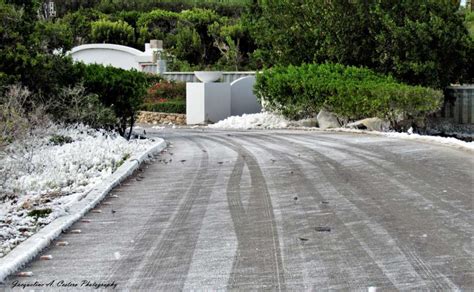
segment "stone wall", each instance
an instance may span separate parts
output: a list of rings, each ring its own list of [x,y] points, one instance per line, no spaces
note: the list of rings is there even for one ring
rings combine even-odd
[[[186,123],[186,115],[184,114],[164,113],[156,112],[140,111],[138,116],[137,123],[154,124],[169,124],[171,123],[177,125],[185,125]]]

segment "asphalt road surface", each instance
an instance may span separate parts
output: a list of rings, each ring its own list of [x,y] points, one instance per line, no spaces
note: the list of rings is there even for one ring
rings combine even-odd
[[[52,283],[54,289],[94,287],[135,290],[166,291],[201,289],[239,289],[286,291],[313,290],[366,290],[371,286],[382,290],[474,290],[473,255],[473,195],[474,157],[471,153],[443,146],[371,135],[293,131],[223,131],[195,129],[148,130],[151,134],[163,137],[172,144],[169,150],[113,191],[97,208],[101,213],[91,212],[72,227],[82,233],[65,233],[57,240],[69,242],[68,246],[56,246],[56,241],[40,255],[52,255],[52,260],[36,259],[22,270],[34,272],[33,277],[11,277],[3,288],[10,289],[14,281],[20,284]]]

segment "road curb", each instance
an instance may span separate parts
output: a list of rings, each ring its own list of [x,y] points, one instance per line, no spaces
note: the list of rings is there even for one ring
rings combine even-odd
[[[69,209],[68,214],[57,218],[16,247],[4,257],[0,259],[0,283],[4,282],[6,277],[14,273],[34,258],[64,231],[68,229],[73,224],[105,198],[106,195],[116,186],[128,177],[151,155],[162,150],[166,147],[166,142],[160,138],[155,138],[156,140],[153,146],[142,154],[133,156],[117,169],[114,173],[92,189],[86,196],[73,204]]]

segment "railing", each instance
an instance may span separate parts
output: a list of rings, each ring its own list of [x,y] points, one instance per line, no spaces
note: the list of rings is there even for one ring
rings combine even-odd
[[[453,119],[454,122],[461,124],[470,124],[474,123],[474,85],[465,85],[463,86],[451,86],[447,88],[446,93],[448,95],[448,99],[452,100],[454,102],[446,102],[443,108],[439,114],[441,117],[446,118]]]
[[[165,72],[161,74],[165,79],[169,80],[187,82],[198,82],[198,79],[195,77],[194,72]],[[223,73],[222,82],[231,82],[236,80],[242,77],[255,75],[255,71],[225,71]],[[157,66],[153,64],[142,64],[142,71],[149,73],[157,73]]]
[[[198,82],[198,80],[195,76],[193,72],[166,72],[161,75],[166,79],[169,80],[187,82]],[[255,75],[255,71],[237,71],[233,72],[229,71],[230,72],[223,72],[222,81],[223,82],[229,82],[229,83],[238,79],[242,77]]]

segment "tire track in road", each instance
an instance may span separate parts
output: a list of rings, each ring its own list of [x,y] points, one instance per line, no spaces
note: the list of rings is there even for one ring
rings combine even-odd
[[[451,185],[447,184],[443,181],[438,179],[442,175],[439,171],[449,168],[436,163],[439,158],[434,157],[430,159],[429,163],[439,167],[427,167],[425,163],[421,162],[415,162],[411,160],[401,159],[400,154],[393,153],[388,149],[379,150],[379,148],[374,147],[369,144],[364,149],[361,145],[334,137],[323,136],[318,138],[318,141],[331,143],[333,148],[335,143],[338,149],[352,153],[362,155],[377,164],[377,160],[369,155],[364,155],[368,151],[379,157],[382,157],[385,162],[389,162],[392,167],[392,172],[395,173],[395,167],[398,168],[398,175],[409,174],[403,176],[406,180],[405,182],[413,187],[422,185],[424,190],[428,188],[434,191],[445,190],[452,196],[453,194],[463,200],[463,206],[469,205],[472,199],[472,195],[465,193],[459,189],[457,184]],[[449,204],[458,211],[466,214],[471,212],[454,205],[449,201],[444,203]],[[469,180],[471,190],[474,185],[474,178],[472,174],[469,178],[464,178],[463,180]],[[426,181],[427,176],[431,178],[429,185]],[[471,168],[474,161],[474,158],[471,158]],[[462,151],[447,148],[447,150],[454,151]],[[309,142],[306,138],[302,140]],[[438,169],[435,173],[434,169]],[[468,221],[472,221],[470,218]]]
[[[176,212],[177,216],[173,220],[170,227],[164,231],[164,236],[161,238],[160,243],[150,256],[152,260],[146,268],[144,275],[145,278],[152,278],[154,283],[153,288],[172,290],[181,290],[184,286],[202,224],[212,190],[217,178],[217,169],[210,167],[208,152],[201,151],[203,158],[200,165],[200,169],[185,195],[184,202]],[[203,144],[194,137],[192,141],[198,145],[201,150],[205,150]],[[141,289],[150,287],[141,283],[137,287]]]
[[[295,155],[292,157],[308,162],[315,166],[322,163],[328,165],[339,179],[346,178],[351,184],[350,186],[338,187],[340,194],[353,194],[351,195],[344,195],[361,210],[367,214],[374,213],[378,216],[376,217],[392,223],[404,220],[403,216],[397,218],[392,215],[390,211],[384,210],[384,206],[377,202],[376,208],[361,203],[361,198],[374,191],[378,186],[374,185],[366,178],[346,169],[336,160],[330,158],[329,154],[331,150],[326,146],[322,148],[315,149],[304,144],[294,144],[293,146],[303,151],[309,151],[316,156],[314,160],[299,157]],[[432,268],[424,261],[419,257],[414,258],[413,246],[408,246],[404,244],[414,239],[409,238],[407,234],[397,232],[397,237],[403,239],[397,244],[396,249],[403,253],[403,255],[423,278],[432,284],[434,289],[458,289],[458,287],[444,274]],[[298,140],[294,137],[291,138],[287,137],[280,137],[276,138],[272,137],[271,139],[278,141],[277,145],[282,144],[280,140],[284,140],[288,142]],[[379,178],[385,176],[385,169],[375,171]],[[460,255],[456,257],[464,266],[469,264],[462,259],[466,257]],[[331,171],[327,171],[320,164],[319,169],[331,177]],[[400,225],[406,226],[410,226],[410,222],[401,222]],[[383,187],[385,191],[390,188],[390,184],[385,184]],[[386,226],[385,230],[393,230],[394,226]],[[444,247],[449,251],[449,241]],[[365,157],[359,157],[364,164]],[[353,153],[350,154],[354,157],[358,156]],[[417,216],[416,212],[414,212],[412,215]],[[433,229],[437,230],[432,223]],[[383,227],[386,224],[381,222]]]
[[[365,289],[369,286],[376,286],[388,289],[396,289],[377,265],[373,265],[370,257],[355,238],[348,236],[351,232],[338,217],[336,212],[330,204],[321,204],[325,199],[320,193],[314,184],[314,180],[308,179],[308,171],[306,171],[296,163],[297,159],[287,151],[278,151],[264,145],[270,141],[264,136],[256,137],[246,135],[238,138],[246,142],[244,147],[262,149],[264,153],[272,155],[279,165],[283,164],[292,173],[288,175],[286,184],[293,184],[299,203],[282,211],[285,221],[295,218],[291,211],[298,205],[304,215],[303,219],[298,220],[297,225],[305,225],[306,237],[311,241],[305,244],[304,253],[304,260],[318,257],[326,273],[331,276],[324,279],[323,275],[312,275],[322,281],[317,281],[317,285],[313,284],[313,288],[318,289]],[[318,234],[314,228],[318,226],[331,226],[331,232],[327,234]],[[348,246],[352,246],[350,250],[342,248],[341,242]],[[304,279],[306,281],[315,283],[315,279]],[[262,141],[257,143],[254,139]],[[266,170],[268,176],[270,170]]]
[[[463,268],[459,268],[463,273],[468,267],[472,267],[472,251],[466,250],[463,243],[472,242],[472,225],[469,214],[458,209],[433,195],[435,191],[432,187],[425,187],[426,183],[420,179],[418,183],[412,184],[419,179],[410,180],[408,176],[402,183],[395,174],[396,170],[392,164],[385,166],[380,163],[365,157],[342,146],[336,146],[337,149],[358,158],[369,167],[365,170],[371,170],[378,179],[384,181],[383,192],[397,194],[409,194],[411,201],[404,204],[403,211],[407,216],[396,215],[397,209],[392,210],[386,207],[386,203],[382,201],[377,201],[377,209],[373,208],[371,213],[376,213],[377,217],[391,223],[388,229],[394,230],[400,240],[399,247],[424,279],[431,283],[435,289],[446,290],[444,289],[455,290],[462,288],[457,286],[455,282],[463,282],[462,277],[458,272],[447,269],[445,265],[433,260],[437,257],[446,257],[438,251],[443,251],[457,260],[458,264]],[[332,164],[339,174],[347,173],[351,177],[350,181],[355,184],[355,189],[359,190],[359,194],[366,194],[370,192],[371,179],[369,174],[361,175],[357,173],[345,171],[335,159]],[[431,246],[429,239],[425,239],[421,248],[416,239],[412,237],[411,233],[431,233],[430,238],[437,237],[436,246]],[[424,222],[422,226],[412,226],[413,230],[409,233],[402,232],[393,226],[396,221],[401,226],[410,226],[412,221],[417,222]],[[428,213],[430,221],[420,211],[420,206],[432,206]],[[314,152],[315,150],[307,145],[315,142],[304,139],[301,140],[303,147]],[[422,168],[416,167],[414,171],[423,172]],[[322,149],[316,152],[323,154],[327,152]],[[423,258],[417,253],[423,253]],[[379,188],[378,184],[373,187]]]
[[[420,209],[422,207],[426,210],[431,209],[433,213],[438,214],[439,218],[434,219],[444,218],[443,224],[448,225],[450,231],[454,232],[458,236],[468,240],[472,231],[472,203],[467,204],[467,208],[471,207],[471,210],[461,209],[435,195],[440,192],[440,189],[445,188],[447,184],[442,182],[439,178],[434,178],[429,181],[433,181],[433,185],[428,184],[426,181],[414,175],[414,173],[424,173],[424,169],[417,167],[411,170],[409,166],[402,167],[402,173],[395,168],[396,160],[390,162],[392,163],[383,163],[378,159],[369,158],[357,152],[342,146],[322,145],[319,143],[320,146],[335,149],[344,153],[349,153],[350,156],[358,158],[362,163],[368,167],[367,170],[374,169],[373,172],[378,174],[379,179],[383,178],[386,183],[384,186],[385,189],[395,192],[410,194],[411,198],[416,205],[410,206],[412,208],[416,208]],[[302,146],[312,150],[307,144],[313,143],[309,140],[296,138],[292,141],[299,140]],[[445,218],[447,212],[451,214],[456,214],[456,216],[451,218]],[[439,187],[432,186],[437,184]]]
[[[181,289],[184,284],[185,278],[190,264],[202,221],[210,194],[209,188],[216,177],[215,172],[210,173],[208,153],[200,150],[206,148],[200,143],[193,140],[189,141],[198,146],[200,158],[198,170],[193,179],[191,184],[183,195],[176,209],[168,220],[167,226],[158,234],[152,234],[154,222],[161,214],[154,214],[146,225],[142,235],[135,239],[136,250],[144,242],[152,242],[153,244],[141,257],[138,266],[130,266],[130,261],[126,260],[121,261],[120,266],[115,269],[111,278],[119,280],[124,278],[128,279],[125,287],[136,289],[149,289],[153,287],[160,289]]]
[[[225,141],[221,138],[205,136],[205,139],[214,141],[237,152],[238,158],[230,178],[227,189],[229,208],[234,225],[238,243],[237,253],[235,257],[233,267],[228,284],[228,288],[232,289],[241,288],[248,288],[257,285],[266,289],[286,290],[285,280],[278,234],[276,229],[273,208],[264,177],[256,159],[249,151],[237,144]],[[242,203],[239,185],[244,165],[246,165],[250,173],[251,185],[248,208],[244,210]]]
[[[458,234],[469,234],[472,230],[470,225],[473,219],[472,210],[461,209],[450,202],[439,198],[435,194],[440,192],[440,189],[447,188],[447,185],[440,180],[439,177],[431,179],[429,184],[423,179],[419,178],[418,173],[426,173],[425,168],[419,168],[416,164],[410,167],[406,166],[399,166],[404,162],[398,163],[396,159],[386,160],[390,163],[381,163],[380,159],[376,159],[363,155],[358,152],[346,147],[337,145],[322,145],[321,143],[317,144],[323,148],[334,149],[343,153],[347,153],[352,157],[358,158],[361,162],[369,167],[375,168],[380,175],[384,177],[386,181],[392,183],[388,187],[392,185],[405,193],[414,193],[418,196],[417,203],[426,207],[426,208],[435,204],[442,207],[441,210],[448,210],[451,214],[459,213],[456,218],[451,218],[454,224],[450,225],[450,229],[459,230]],[[308,140],[295,138],[293,141],[297,140],[304,144],[310,149],[307,145],[313,142]],[[398,172],[396,166],[400,167]]]
[[[332,161],[329,157],[331,151],[327,148],[324,154],[308,149],[303,149],[306,151],[310,150],[319,161],[309,159],[292,154],[288,154],[290,157],[303,162],[302,167],[309,171],[318,177],[318,187],[324,199],[332,201],[336,204],[337,208],[335,210],[338,218],[343,221],[346,227],[364,250],[369,256],[373,262],[377,264],[384,274],[397,289],[428,289],[427,285],[387,230],[380,224],[371,220],[366,208],[364,209],[360,203],[354,200],[359,194],[355,192],[352,188],[342,187],[340,183],[344,176],[337,161]],[[259,137],[264,141],[268,139],[279,143],[272,143],[272,149],[286,154],[288,150],[276,145],[283,145],[288,142],[286,138],[267,136],[263,137]],[[300,145],[294,145],[292,146],[302,150]],[[329,164],[330,168],[323,167]]]

